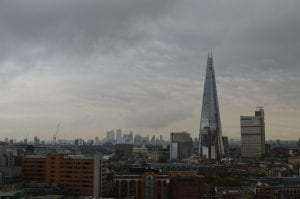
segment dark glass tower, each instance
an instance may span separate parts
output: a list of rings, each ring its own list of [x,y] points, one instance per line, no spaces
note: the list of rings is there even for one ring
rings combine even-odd
[[[221,123],[219,109],[217,91],[216,84],[212,54],[208,54],[207,62],[206,75],[204,85],[203,97],[201,118],[200,122],[199,147],[199,154],[202,158],[209,159],[218,159],[224,154],[224,150],[222,140],[222,136]]]

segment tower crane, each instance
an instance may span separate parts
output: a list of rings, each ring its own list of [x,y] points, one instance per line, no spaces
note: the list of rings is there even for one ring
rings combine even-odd
[[[53,135],[53,143],[55,146],[56,143],[57,135],[59,131],[60,123],[58,123],[56,127],[56,130]]]

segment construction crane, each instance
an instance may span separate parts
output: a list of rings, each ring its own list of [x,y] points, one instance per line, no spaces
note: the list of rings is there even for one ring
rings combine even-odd
[[[53,143],[55,146],[56,143],[57,135],[59,131],[60,123],[58,123],[56,127],[56,130],[53,135]]]

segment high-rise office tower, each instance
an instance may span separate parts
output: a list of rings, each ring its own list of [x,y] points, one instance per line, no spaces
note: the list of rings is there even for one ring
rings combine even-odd
[[[40,143],[40,139],[36,136],[34,136],[34,145],[39,145]]]
[[[107,133],[106,137],[108,141],[108,142],[113,143],[115,142],[115,131],[113,130],[109,130],[111,131],[107,131]]]
[[[209,159],[218,159],[224,154],[224,150],[223,146],[222,137],[221,123],[219,109],[217,91],[216,84],[212,54],[208,54],[207,62],[206,75],[204,85],[203,97],[201,118],[200,122],[199,149],[199,154],[202,158]]]
[[[121,144],[122,142],[122,130],[121,129],[117,129],[116,132],[116,142],[117,144]]]
[[[249,158],[261,158],[265,152],[265,131],[264,112],[263,107],[257,107],[257,109],[254,116],[241,116],[240,118],[241,130],[241,153],[242,157]]]
[[[185,132],[172,132],[170,135],[170,160],[180,160],[184,158],[188,157],[192,154],[193,150],[193,141],[189,133]]]
[[[222,136],[222,139],[224,151],[224,156],[228,156],[229,154],[229,144],[228,137],[226,136]]]

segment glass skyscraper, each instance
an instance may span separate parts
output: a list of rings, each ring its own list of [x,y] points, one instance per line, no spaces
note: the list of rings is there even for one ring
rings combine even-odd
[[[200,124],[199,141],[199,155],[204,159],[219,159],[224,153],[222,138],[222,133],[220,116],[219,109],[217,92],[215,76],[214,69],[213,58],[211,53],[209,53],[207,59],[206,77],[205,78],[203,96],[202,108]]]

